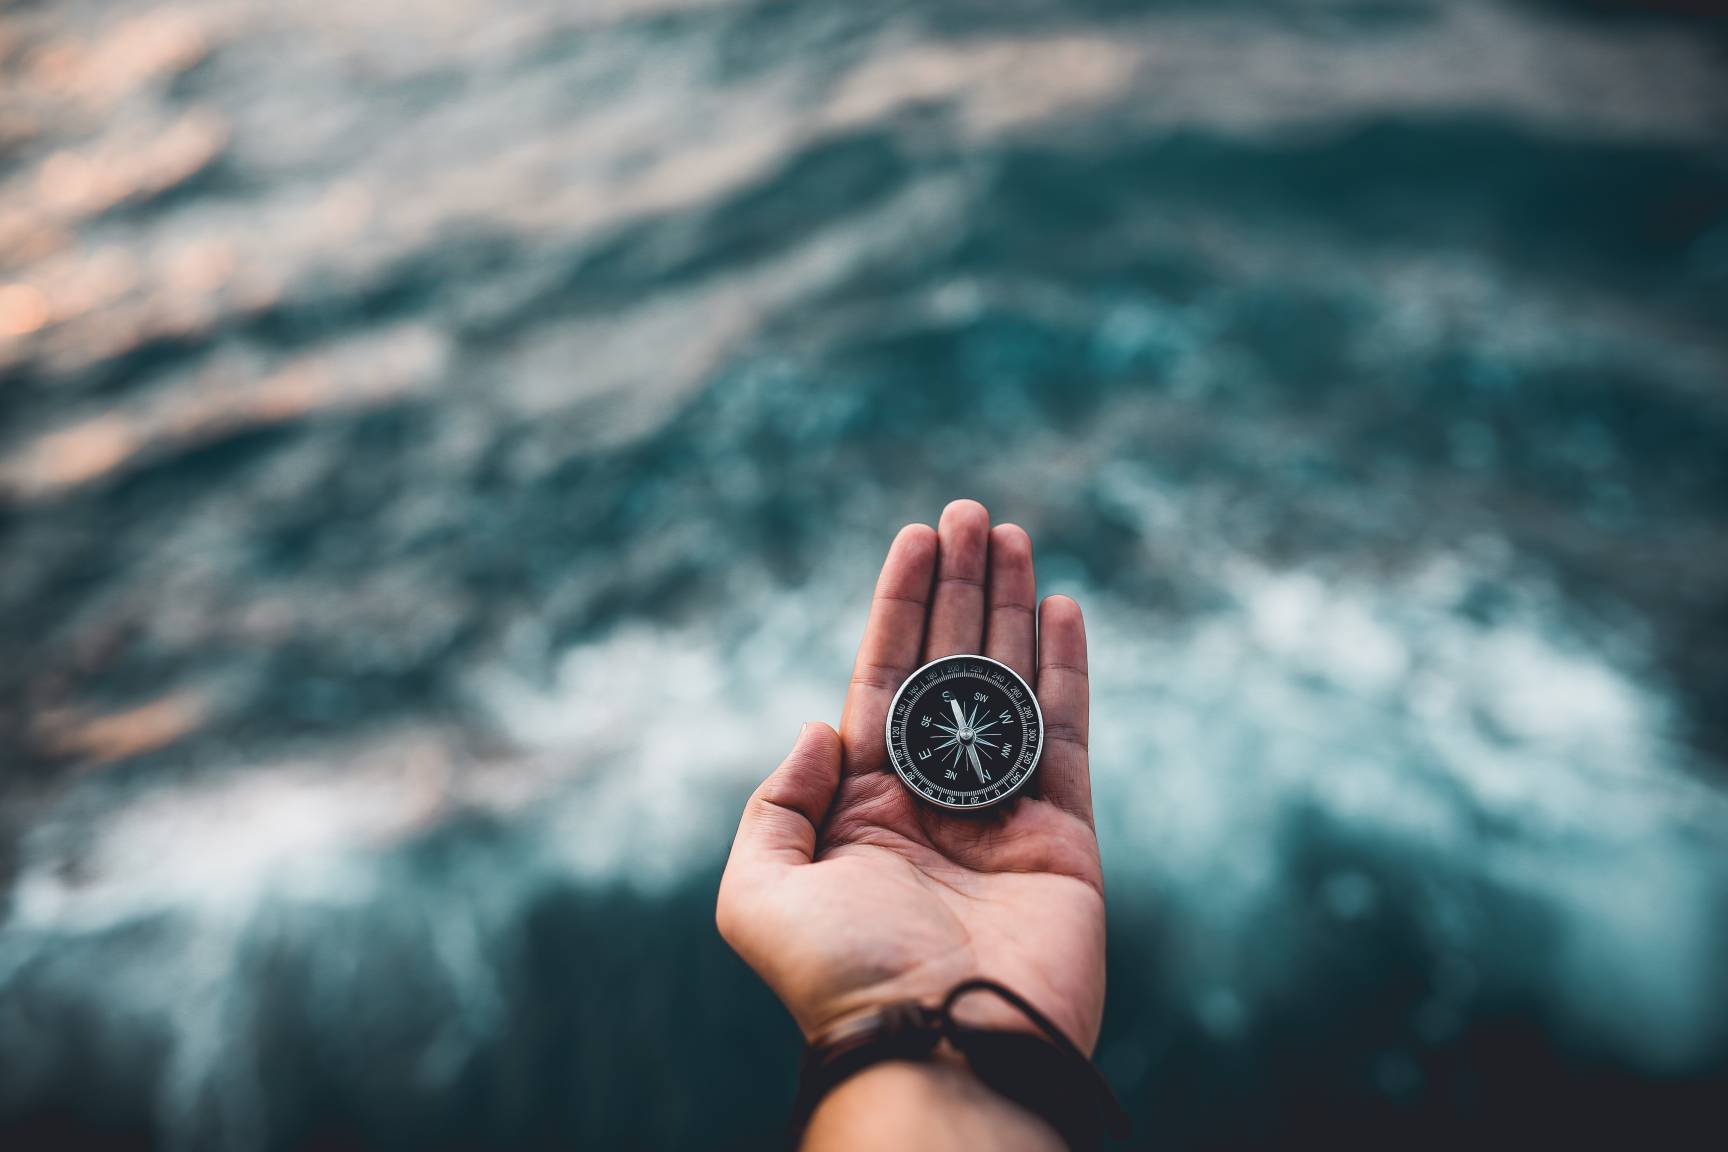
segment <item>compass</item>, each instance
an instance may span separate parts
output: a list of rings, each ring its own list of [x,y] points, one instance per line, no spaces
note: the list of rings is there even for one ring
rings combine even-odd
[[[887,748],[892,765],[906,786],[926,801],[950,809],[982,808],[1005,800],[1027,784],[1039,762],[1043,741],[1043,718],[1032,690],[1016,672],[1000,662],[976,654],[941,657],[914,671],[896,691],[886,721]]]

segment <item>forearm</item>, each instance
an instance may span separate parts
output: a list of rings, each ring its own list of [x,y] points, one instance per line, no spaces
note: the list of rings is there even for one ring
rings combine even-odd
[[[872,1066],[842,1082],[823,1099],[810,1120],[802,1146],[805,1152],[848,1152],[859,1149],[899,1148],[929,1150],[990,1148],[1013,1152],[1064,1152],[1066,1146],[1056,1131],[1041,1118],[986,1088],[959,1062],[940,1061],[927,1063],[890,1062]]]

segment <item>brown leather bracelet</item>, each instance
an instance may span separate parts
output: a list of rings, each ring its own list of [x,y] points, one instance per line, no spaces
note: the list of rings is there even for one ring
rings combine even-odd
[[[1130,1130],[1129,1119],[1098,1070],[1068,1038],[1024,998],[995,981],[974,978],[953,988],[938,1009],[908,1001],[893,1003],[843,1023],[813,1038],[805,1048],[789,1143],[796,1148],[818,1103],[837,1085],[870,1065],[891,1060],[928,1061],[944,1040],[963,1057],[979,1080],[998,1094],[1045,1119],[1076,1152],[1100,1149],[1106,1135],[1126,1139]],[[958,1022],[952,1012],[959,999],[976,991],[994,994],[1022,1013],[1042,1035],[1021,1031],[977,1028]]]

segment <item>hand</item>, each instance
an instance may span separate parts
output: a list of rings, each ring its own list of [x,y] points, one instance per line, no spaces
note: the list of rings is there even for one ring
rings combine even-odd
[[[903,998],[934,1002],[961,980],[982,974],[1026,995],[1087,1054],[1096,1044],[1104,997],[1104,906],[1101,869],[1092,816],[1087,754],[1088,696],[1084,628],[1078,605],[1064,596],[1043,601],[1034,631],[1035,583],[1030,539],[1018,526],[991,526],[984,507],[962,500],[945,509],[937,531],[915,524],[899,532],[883,566],[847,696],[839,734],[823,723],[806,724],[790,756],[758,787],[747,806],[722,880],[716,917],[722,934],[786,1004],[807,1037],[860,1010]],[[916,800],[887,764],[883,730],[892,695],[916,666],[943,655],[980,651],[1012,668],[1035,687],[1046,725],[1042,757],[1031,785],[1003,806],[972,814],[944,811]]]

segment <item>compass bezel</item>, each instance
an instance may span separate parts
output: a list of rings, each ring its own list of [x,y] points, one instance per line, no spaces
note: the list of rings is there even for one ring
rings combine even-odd
[[[893,694],[884,723],[885,750],[891,767],[907,789],[921,801],[951,811],[976,812],[996,807],[1018,795],[1035,776],[1041,764],[1045,735],[1045,721],[1035,691],[1014,669],[997,660],[977,654],[959,653],[936,658],[918,667],[905,678]],[[1019,779],[1006,790],[987,799],[970,799],[967,792],[953,792],[937,787],[909,764],[903,765],[895,753],[895,716],[909,689],[930,669],[954,661],[974,662],[993,666],[1004,674],[1024,692],[1036,718],[1037,738],[1031,761]]]

